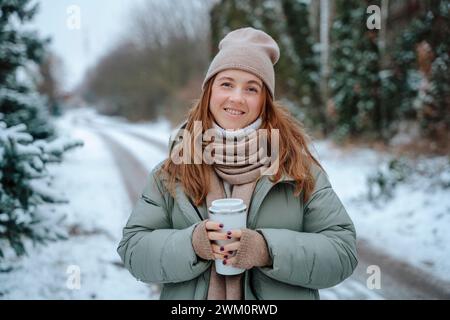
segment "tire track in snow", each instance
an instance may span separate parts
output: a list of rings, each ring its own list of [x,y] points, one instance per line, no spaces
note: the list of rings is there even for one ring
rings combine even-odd
[[[93,131],[100,137],[101,137],[112,153],[114,161],[119,171],[125,186],[130,203],[134,204],[140,197],[143,189],[146,183],[145,179],[148,177],[148,171],[134,155],[125,147],[107,134],[98,129]],[[159,299],[161,289],[159,284],[147,283],[150,291],[149,295],[151,299]],[[127,212],[126,215],[131,214]]]
[[[99,130],[95,130],[95,133],[101,137],[111,151],[115,163],[119,171],[126,189],[128,197],[131,203],[134,204],[140,196],[142,191],[145,186],[145,180],[148,176],[148,172],[138,159],[128,150],[121,144],[105,133]]]
[[[166,153],[168,148],[168,142],[167,144],[161,141],[160,139],[146,135],[132,129],[125,125],[115,124],[110,123],[104,124],[94,122],[90,122],[90,124],[100,130],[107,127],[108,128],[113,129],[134,137],[144,142],[149,144],[153,147],[156,147],[160,152]]]
[[[159,151],[166,153],[168,148],[168,145],[163,143],[158,139],[150,137],[134,131],[128,129],[124,129],[126,130],[122,131],[129,135],[139,139],[153,146],[153,147],[157,147]]]
[[[365,281],[369,276],[366,272],[368,265],[376,265],[380,267],[381,275],[381,290],[375,290],[388,299],[450,299],[450,283],[437,279],[434,275],[406,262],[393,257],[372,246],[367,241],[361,240],[358,243],[358,250],[360,262],[356,271],[355,277]]]

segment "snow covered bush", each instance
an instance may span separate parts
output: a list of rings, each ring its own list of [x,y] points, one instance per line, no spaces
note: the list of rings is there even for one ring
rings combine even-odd
[[[3,113],[0,121],[5,122],[7,126],[12,126],[20,124],[26,124],[28,133],[32,135],[34,139],[46,139],[55,137],[54,127],[49,124],[50,115],[48,109],[47,99],[43,96],[36,92],[34,88],[17,88],[17,86],[21,84],[12,85],[10,82],[11,88],[5,88],[7,87],[0,88],[0,113]]]
[[[27,132],[24,124],[8,127],[5,123],[0,121],[0,259],[4,256],[3,251],[10,246],[18,256],[25,253],[24,241],[29,238],[34,243],[45,243],[46,241],[59,239],[65,237],[65,231],[59,225],[63,218],[50,204],[62,203],[67,201],[59,196],[51,187],[52,178],[47,168],[48,164],[61,162],[64,152],[77,146],[83,145],[81,141],[62,138],[51,141],[36,140]]]
[[[395,191],[399,186],[408,184],[412,189],[422,189],[431,193],[437,190],[445,190],[450,188],[450,157],[440,157],[412,159],[404,157],[395,157],[383,163],[367,177],[366,182],[368,187],[367,198],[371,202],[376,203],[380,201],[386,201],[392,199],[395,195]]]
[[[368,200],[373,202],[377,200],[384,200],[391,199],[394,195],[395,187],[402,182],[406,182],[410,175],[412,170],[403,158],[394,158],[381,166],[371,175],[367,176],[368,192]]]

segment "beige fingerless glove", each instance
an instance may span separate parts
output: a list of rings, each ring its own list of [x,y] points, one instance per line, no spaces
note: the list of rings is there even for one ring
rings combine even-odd
[[[201,258],[207,260],[215,260],[214,254],[212,250],[211,244],[207,234],[206,225],[206,220],[197,225],[194,229],[192,236],[192,243],[195,253]]]
[[[236,254],[236,260],[233,265],[238,268],[249,269],[256,267],[261,267],[268,266],[272,265],[272,261],[269,252],[267,244],[262,234],[256,231],[249,229],[243,229],[242,234],[240,240],[240,246]]]

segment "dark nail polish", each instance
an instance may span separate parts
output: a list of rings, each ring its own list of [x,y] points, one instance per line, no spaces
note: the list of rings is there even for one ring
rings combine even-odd
[[[227,235],[231,235],[232,232],[231,231],[227,231]]]
[[[222,227],[225,225],[221,224],[219,226],[220,228],[224,228]]]
[[[228,251],[229,254],[232,254],[234,252],[232,251]]]
[[[220,248],[220,251],[224,251],[224,247],[222,245]]]
[[[233,238],[231,236],[227,235],[227,238],[229,239]]]
[[[224,255],[224,258],[227,259],[228,257],[228,255]]]
[[[226,265],[227,264],[226,260],[223,260],[223,264]]]

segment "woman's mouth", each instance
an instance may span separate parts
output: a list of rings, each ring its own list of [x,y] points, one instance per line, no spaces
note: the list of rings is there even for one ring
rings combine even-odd
[[[235,116],[239,116],[245,114],[245,112],[230,108],[225,108],[224,110],[229,114]]]

